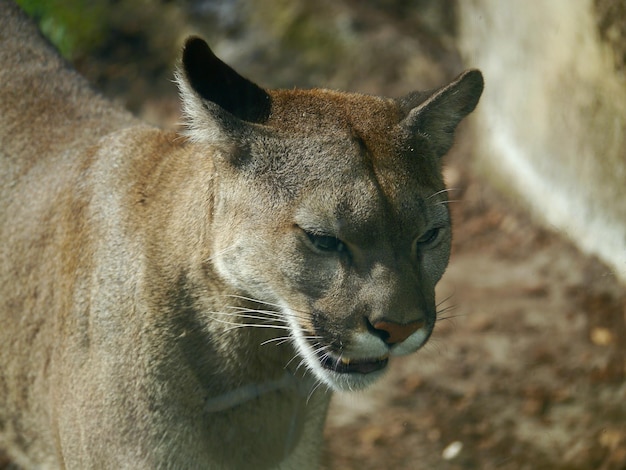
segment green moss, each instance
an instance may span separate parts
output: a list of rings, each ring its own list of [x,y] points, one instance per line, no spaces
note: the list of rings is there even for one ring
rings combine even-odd
[[[339,59],[347,53],[345,40],[337,30],[337,25],[328,18],[333,18],[333,12],[325,9],[326,3],[311,2],[300,0],[261,0],[254,4],[254,21],[264,24],[264,29],[271,31],[280,42],[299,54],[299,59],[306,65],[314,67],[323,67],[328,64]]]
[[[85,53],[103,41],[108,25],[107,0],[17,0],[18,4],[32,17],[38,22],[43,33],[60,51],[65,58],[72,59]]]

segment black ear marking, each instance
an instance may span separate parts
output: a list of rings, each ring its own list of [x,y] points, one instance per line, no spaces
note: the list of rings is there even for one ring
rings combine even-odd
[[[198,37],[189,37],[185,44],[182,59],[183,70],[190,85],[203,99],[215,103],[230,113],[242,120],[255,123],[262,123],[266,121],[270,113],[271,101],[269,94],[258,86],[240,75],[216,56],[204,40]]]

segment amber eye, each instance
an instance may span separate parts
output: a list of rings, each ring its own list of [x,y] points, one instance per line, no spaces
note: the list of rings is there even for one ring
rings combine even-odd
[[[427,231],[415,241],[419,245],[428,245],[434,243],[439,237],[441,231],[441,227],[436,227]]]
[[[313,233],[314,232],[305,231],[306,235],[313,246],[318,250],[324,252],[343,252],[347,251],[346,245],[339,239],[333,236]]]

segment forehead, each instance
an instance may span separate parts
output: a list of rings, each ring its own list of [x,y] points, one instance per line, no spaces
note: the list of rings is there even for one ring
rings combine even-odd
[[[334,149],[339,150],[343,142],[346,147],[359,150],[361,162],[348,160],[345,164],[362,163],[369,164],[372,170],[378,174],[378,178],[391,190],[395,183],[409,179],[416,180],[423,186],[432,186],[439,189],[441,185],[440,176],[439,159],[430,155],[424,139],[418,136],[408,134],[400,125],[405,116],[397,100],[376,96],[319,89],[315,90],[275,90],[271,90],[272,110],[267,125],[282,134],[296,139],[325,141]],[[327,155],[332,159],[336,154],[331,151]]]
[[[295,206],[301,222],[309,223],[314,228],[323,228],[342,235],[349,234],[351,239],[364,238],[386,238],[385,233],[391,230],[399,236],[412,236],[434,218],[443,220],[447,219],[447,206],[440,203],[446,198],[445,193],[440,192],[444,185],[421,184],[419,175],[413,175],[411,166],[378,168],[361,153],[343,159],[342,164],[336,166],[327,174],[321,177],[315,177],[313,171],[307,172],[307,178],[303,182],[301,194]]]
[[[307,192],[301,200],[315,213],[329,220],[336,220],[347,225],[374,226],[379,221],[400,226],[406,224],[410,226],[421,225],[426,217],[437,211],[437,204],[445,211],[445,205],[440,204],[447,197],[441,188],[425,187],[418,184],[416,179],[411,177],[397,177],[397,174],[383,179],[372,173],[363,171],[341,175],[335,174],[330,176],[322,183],[310,185]]]
[[[310,217],[324,218],[325,226],[329,223],[350,226],[375,226],[384,220],[386,224],[418,226],[430,210],[430,204],[444,199],[445,195],[428,198],[443,187],[438,159],[431,158],[425,145],[416,136],[407,136],[401,129],[400,122],[404,116],[395,100],[373,96],[321,90],[272,90],[272,112],[266,124],[278,131],[282,141],[280,145],[285,163],[296,171],[285,171],[283,175],[298,174],[298,181],[290,181],[296,192],[302,195],[302,210]]]
[[[375,140],[380,133],[391,129],[400,121],[402,113],[396,100],[382,97],[353,93],[348,93],[322,89],[304,90],[295,89],[293,90],[270,90],[271,102],[271,112],[266,124],[274,128],[292,133],[305,134],[322,132],[328,135],[343,132],[350,130],[353,134],[369,140]]]

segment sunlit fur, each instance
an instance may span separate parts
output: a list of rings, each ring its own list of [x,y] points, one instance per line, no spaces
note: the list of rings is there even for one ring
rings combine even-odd
[[[392,98],[327,90],[267,90],[246,79],[216,57],[202,38],[187,39],[177,73],[185,131],[165,130],[149,126],[101,96],[63,60],[13,2],[0,0],[0,353],[0,445],[20,468],[63,468],[312,470],[319,467],[325,418],[333,390],[360,390],[381,376],[388,359],[420,349],[437,323],[435,287],[447,267],[452,233],[442,169],[442,157],[453,144],[455,127],[476,106],[484,85],[480,72],[470,69],[439,89]],[[307,232],[339,240],[340,251],[314,245]],[[405,341],[389,341],[388,329],[414,332],[413,325],[423,325]]]

